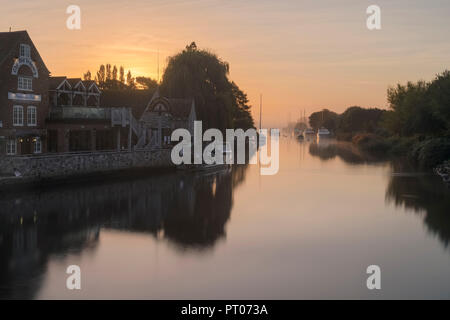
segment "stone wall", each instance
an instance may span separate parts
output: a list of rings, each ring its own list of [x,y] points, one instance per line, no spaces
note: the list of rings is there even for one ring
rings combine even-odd
[[[157,150],[142,150],[129,152],[125,151],[119,152],[114,151],[98,152],[49,154],[22,156],[4,156],[0,157],[0,175],[5,176],[13,176],[15,169],[21,173],[22,177],[27,178],[47,178],[105,172],[109,172],[137,168],[166,168],[174,166],[170,157],[171,149],[161,149]]]

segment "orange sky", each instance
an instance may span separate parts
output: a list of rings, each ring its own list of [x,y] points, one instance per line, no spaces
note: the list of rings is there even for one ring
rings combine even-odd
[[[200,48],[208,48],[230,63],[231,69],[230,77],[247,93],[254,107],[254,117],[258,118],[259,93],[264,94],[263,126],[280,126],[297,117],[304,108],[309,113],[325,107],[341,112],[353,104],[368,107],[386,107],[386,90],[389,85],[410,80],[429,79],[450,66],[450,25],[447,17],[450,10],[450,1],[400,0],[395,1],[333,0],[274,1],[260,0],[132,0],[125,1],[89,0],[23,0],[16,2],[1,0],[0,31],[27,29],[53,75],[81,76],[88,69],[94,73],[102,63],[122,65],[136,75],[157,76],[157,51],[160,51],[160,64],[163,69],[167,57],[179,51],[194,40]],[[366,7],[375,3],[381,7],[382,30],[370,32],[366,27]],[[66,7],[72,4],[78,4],[82,11],[81,30],[71,31],[66,28]]]

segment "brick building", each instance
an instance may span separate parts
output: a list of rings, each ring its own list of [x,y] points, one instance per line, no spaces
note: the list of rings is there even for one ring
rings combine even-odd
[[[48,114],[49,103],[48,98],[49,72],[37,49],[26,31],[0,32],[0,39],[0,155],[15,155],[41,153],[46,151],[46,137],[45,120]]]
[[[110,90],[102,94],[94,80],[84,81],[80,78],[54,77],[50,73],[26,31],[0,33],[0,155],[5,156],[36,154],[47,152],[68,152],[145,149],[160,148],[169,148],[171,144],[170,137],[172,131],[177,128],[188,128],[191,132],[196,119],[195,102],[190,99],[171,99],[160,97],[158,91],[142,90]]]

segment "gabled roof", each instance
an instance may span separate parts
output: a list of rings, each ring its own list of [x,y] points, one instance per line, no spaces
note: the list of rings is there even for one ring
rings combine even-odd
[[[147,121],[151,116],[150,112],[154,112],[156,107],[161,104],[163,104],[168,113],[175,119],[179,119],[184,120],[188,119],[192,109],[194,108],[195,113],[195,104],[193,99],[181,99],[160,97],[158,91],[150,101],[144,111],[141,118],[142,121]]]
[[[94,80],[83,80],[82,82],[87,90],[91,88],[92,85],[95,85],[99,91],[100,91]]]
[[[81,79],[82,78],[68,78],[67,80],[71,86],[73,88],[74,88],[79,84],[83,85],[84,88],[86,88],[83,83]]]
[[[63,82],[67,80],[67,77],[63,76],[59,76],[55,77],[50,77],[49,80],[49,90],[54,90],[58,88]]]
[[[128,107],[132,108],[132,111],[135,118],[140,118],[148,102],[153,95],[153,91],[147,90],[108,90],[102,92],[100,104],[101,107]]]
[[[154,93],[152,97],[148,103],[143,113],[150,111],[152,111],[155,106],[159,101],[167,105],[170,114],[174,117],[183,119],[188,118],[193,107],[195,108],[194,99],[183,99],[169,98],[161,97],[159,91],[159,86]]]
[[[39,64],[42,64],[47,72],[50,73],[39,53],[37,49],[26,31],[16,31],[14,32],[0,32],[0,66],[6,61],[10,58],[17,58],[11,53],[23,42],[29,42],[34,50],[37,54],[36,59]]]

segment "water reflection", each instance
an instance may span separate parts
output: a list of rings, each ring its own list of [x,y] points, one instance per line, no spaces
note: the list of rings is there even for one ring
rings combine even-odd
[[[390,174],[389,181],[387,185],[385,198],[387,203],[392,203],[398,207],[403,207],[423,216],[424,223],[431,232],[437,235],[445,248],[448,247],[450,240],[450,215],[448,214],[450,207],[450,190],[442,183],[441,179],[430,172],[420,172],[414,165],[403,159],[395,159],[390,161]],[[386,161],[385,159],[362,152],[349,143],[330,142],[325,144],[313,143],[309,145],[309,151],[312,156],[316,156],[325,161],[338,157],[348,164],[372,164]]]
[[[385,298],[401,298],[448,297],[450,292],[449,278],[450,254],[443,246],[448,247],[450,231],[448,219],[450,192],[442,182],[430,173],[418,171],[403,161],[385,161],[362,154],[350,145],[332,142],[311,144],[290,139],[280,139],[280,172],[273,176],[260,176],[258,166],[234,167],[232,172],[213,172],[206,174],[167,174],[163,176],[107,182],[0,195],[0,296],[6,298],[87,298],[212,299]],[[366,290],[366,267],[374,262],[385,270],[383,291],[375,294]],[[69,264],[77,264],[83,269],[83,282],[81,292],[65,290],[66,269]]]
[[[353,144],[345,142],[339,142],[331,140],[317,143],[311,143],[309,146],[309,153],[313,156],[318,157],[322,160],[330,160],[339,157],[347,163],[353,164],[372,163],[382,162],[386,160],[385,159],[371,155],[362,151],[354,146]]]
[[[386,192],[386,201],[394,204],[399,207],[403,207],[412,210],[416,213],[421,215],[426,226],[431,233],[436,235],[445,247],[448,248],[450,237],[450,217],[449,213],[450,203],[450,191],[438,176],[427,173],[417,173],[412,166],[407,163],[397,161],[392,163],[392,169],[393,173],[390,177]]]
[[[84,185],[16,193],[2,194],[0,200],[0,298],[33,298],[39,289],[50,256],[62,257],[68,253],[75,254],[97,249],[102,228],[148,233],[157,239],[169,241],[179,251],[195,250],[197,252],[204,252],[211,248],[226,235],[225,226],[230,217],[233,200],[233,188],[245,179],[246,166],[236,166],[232,169],[206,173],[179,173],[143,179],[93,185],[89,184]]]

